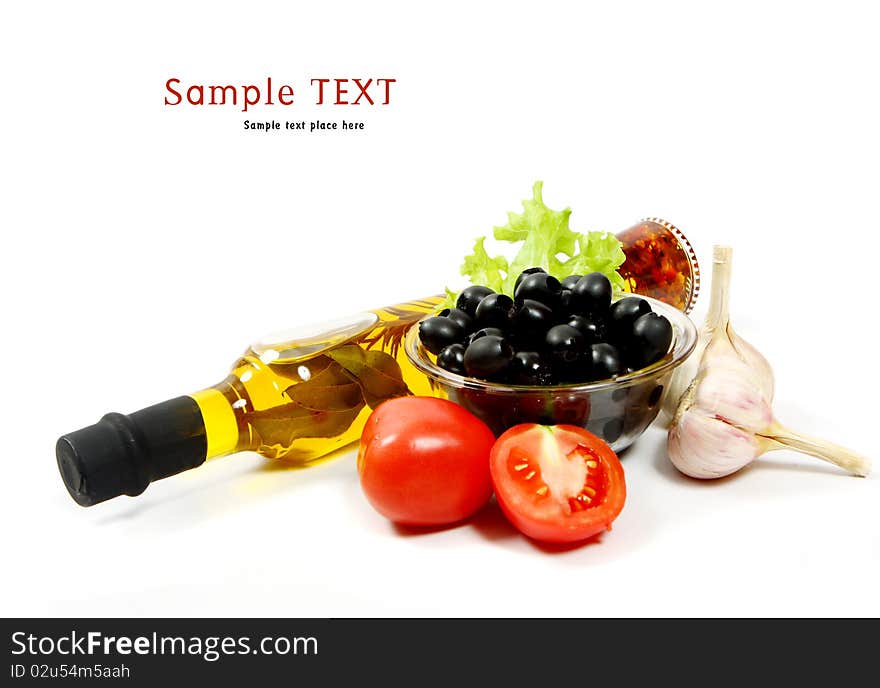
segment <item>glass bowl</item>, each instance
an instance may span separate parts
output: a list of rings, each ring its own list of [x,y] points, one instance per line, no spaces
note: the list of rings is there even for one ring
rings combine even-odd
[[[697,328],[686,314],[656,299],[641,297],[648,301],[655,312],[668,318],[673,328],[673,338],[668,354],[651,366],[611,379],[587,383],[546,386],[513,385],[486,381],[460,375],[442,369],[435,363],[435,357],[423,348],[419,339],[417,326],[412,326],[406,334],[405,349],[409,361],[428,378],[433,395],[448,399],[461,405],[485,422],[496,435],[519,423],[567,424],[583,427],[603,439],[617,452],[630,446],[656,418],[673,371],[693,352],[697,339]]]

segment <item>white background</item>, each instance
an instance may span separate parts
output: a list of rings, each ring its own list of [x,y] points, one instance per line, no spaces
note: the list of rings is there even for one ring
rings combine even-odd
[[[546,552],[515,533],[493,507],[462,527],[420,535],[402,533],[371,510],[359,490],[353,453],[301,470],[281,468],[255,455],[232,456],[150,486],[145,494],[82,510],[66,494],[54,464],[54,439],[113,410],[126,412],[215,383],[249,341],[272,330],[436,292],[455,278],[462,256],[543,178],[548,205],[573,207],[573,228],[619,231],[644,216],[663,216],[687,232],[707,268],[715,241],[734,245],[733,324],[776,365],[779,419],[873,456],[877,438],[877,197],[880,179],[877,18],[870,3],[741,2],[724,11],[708,3],[445,3],[437,6],[337,3],[110,3],[4,3],[0,20],[2,303],[2,547],[0,610],[4,615],[224,615],[337,616],[388,615],[880,615],[880,481],[855,479],[810,458],[781,451],[731,479],[706,484],[680,478],[665,457],[663,431],[652,428],[625,458],[629,495],[625,510],[601,543],[562,552]],[[164,82],[173,75],[188,83],[260,83],[268,74],[299,89],[296,106],[255,109],[165,107]],[[316,107],[308,101],[309,77],[396,77],[389,107]],[[251,133],[241,128],[245,118],[364,120],[361,134]]]

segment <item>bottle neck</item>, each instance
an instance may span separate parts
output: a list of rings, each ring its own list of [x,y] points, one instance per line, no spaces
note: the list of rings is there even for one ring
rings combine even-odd
[[[151,482],[197,467],[205,461],[208,443],[202,409],[192,397],[182,396],[128,414],[108,413],[95,424],[63,435],[56,444],[56,457],[61,475],[70,494],[81,505],[90,506],[123,494],[135,496],[143,492]]]
[[[227,455],[240,449],[240,431],[234,410],[230,402],[223,393],[214,386],[189,395],[197,404],[202,414],[207,442],[207,459]]]

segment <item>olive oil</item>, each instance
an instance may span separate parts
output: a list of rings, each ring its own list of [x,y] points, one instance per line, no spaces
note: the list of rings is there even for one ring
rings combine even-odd
[[[209,458],[243,450],[252,450],[270,458],[306,461],[323,456],[358,439],[372,407],[386,398],[407,394],[430,395],[429,383],[409,363],[403,350],[403,338],[408,328],[436,308],[441,300],[440,296],[381,309],[327,324],[265,338],[250,346],[221,383],[192,395],[198,404],[205,420]]]
[[[134,496],[143,492],[151,482],[201,465],[206,459],[249,449],[272,459],[307,462],[357,441],[372,409],[386,399],[410,394],[430,395],[429,382],[408,362],[402,345],[407,330],[441,303],[442,297],[434,296],[266,337],[248,347],[224,380],[214,386],[126,415],[111,412],[94,425],[62,436],[55,447],[58,465],[69,492],[84,507],[124,494]]]

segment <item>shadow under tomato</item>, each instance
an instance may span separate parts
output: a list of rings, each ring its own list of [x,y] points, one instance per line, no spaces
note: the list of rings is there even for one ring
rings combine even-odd
[[[431,526],[413,526],[394,523],[393,528],[396,534],[407,537],[416,537],[440,533],[459,528],[468,527],[472,528],[488,540],[495,541],[517,537],[518,533],[504,516],[493,497],[490,502],[476,513],[466,519],[450,524]]]
[[[396,535],[407,537],[417,537],[440,533],[463,527],[471,528],[489,542],[522,542],[546,554],[561,554],[601,543],[604,532],[580,541],[568,543],[544,543],[528,537],[518,531],[507,519],[494,497],[489,503],[475,514],[467,519],[451,524],[435,526],[410,526],[398,524],[391,524]]]
[[[589,538],[575,542],[561,543],[549,543],[536,540],[523,536],[532,547],[546,554],[560,554],[572,551],[586,548],[592,545],[597,545],[601,543],[603,536],[606,530]]]
[[[458,528],[468,521],[460,521],[451,524],[435,525],[424,525],[424,526],[395,523],[391,524],[394,531],[398,535],[406,537],[416,537],[429,535],[444,532]]]
[[[506,518],[497,503],[495,497],[480,511],[472,517],[469,523],[484,539],[495,542],[520,538],[519,533]]]

